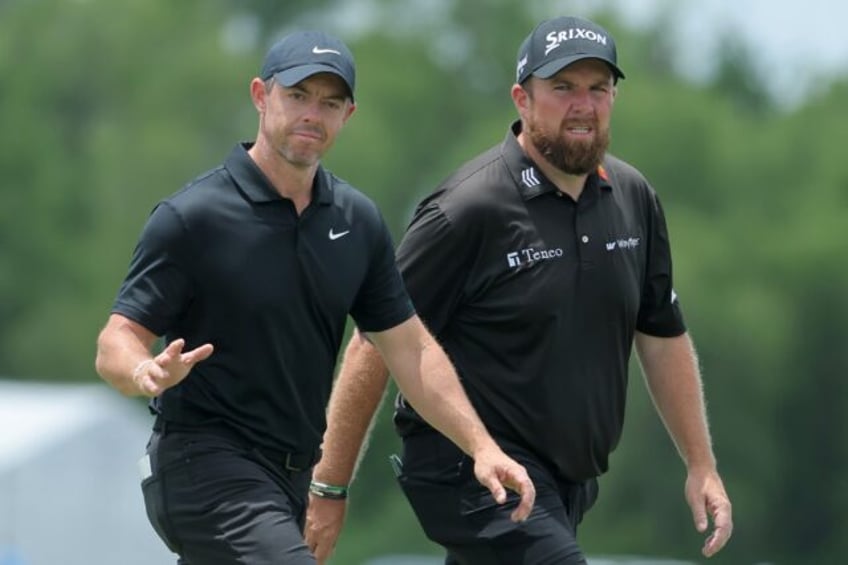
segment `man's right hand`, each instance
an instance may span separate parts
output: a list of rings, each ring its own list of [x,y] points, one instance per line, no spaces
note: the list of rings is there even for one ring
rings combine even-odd
[[[153,358],[140,362],[133,371],[132,380],[143,395],[150,397],[157,396],[167,389],[181,382],[187,375],[195,364],[206,359],[212,354],[214,347],[208,343],[184,353],[185,340],[181,338],[173,341],[160,353]]]

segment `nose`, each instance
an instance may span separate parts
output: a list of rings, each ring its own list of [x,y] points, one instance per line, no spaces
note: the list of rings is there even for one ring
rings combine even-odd
[[[305,105],[304,112],[303,116],[306,121],[312,122],[316,121],[320,121],[321,112],[321,108],[320,101],[312,101]]]
[[[592,93],[589,89],[583,88],[575,89],[572,93],[572,106],[579,108],[586,108],[592,106]]]

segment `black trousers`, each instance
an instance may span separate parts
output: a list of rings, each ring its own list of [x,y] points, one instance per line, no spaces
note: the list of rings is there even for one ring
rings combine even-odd
[[[398,479],[427,537],[447,549],[446,565],[583,565],[587,562],[576,540],[576,529],[584,514],[597,499],[598,489],[596,479],[578,483],[560,480],[531,453],[518,447],[503,445],[504,450],[527,468],[537,491],[536,504],[528,519],[520,524],[511,521],[510,514],[518,504],[519,496],[509,490],[507,503],[500,505],[496,503],[488,490],[476,480],[473,471],[473,460],[440,434],[428,433],[405,438],[403,444],[402,468]]]
[[[311,467],[298,471],[285,470],[284,466],[257,451],[231,439],[210,433],[178,431],[153,432],[147,450],[152,474],[141,482],[148,517],[155,530],[169,548],[179,556],[178,565],[225,565],[240,564],[263,565],[314,565],[316,561],[304,542],[303,533]]]

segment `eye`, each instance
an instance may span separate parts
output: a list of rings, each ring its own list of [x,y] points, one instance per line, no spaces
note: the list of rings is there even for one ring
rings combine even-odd
[[[342,107],[342,103],[340,100],[336,99],[329,99],[324,102],[325,106],[330,109],[335,111],[336,110],[340,110]]]

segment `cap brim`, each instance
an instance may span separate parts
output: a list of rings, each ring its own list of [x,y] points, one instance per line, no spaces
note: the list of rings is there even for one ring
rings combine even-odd
[[[339,70],[329,65],[315,64],[308,64],[280,71],[274,74],[275,80],[284,87],[291,87],[295,85],[309,77],[319,73],[331,73],[341,78],[345,84],[352,99],[353,97],[353,90],[349,81]]]
[[[548,79],[567,66],[577,61],[587,59],[596,59],[605,62],[611,69],[616,78],[625,78],[624,74],[617,66],[614,62],[606,58],[591,54],[576,54],[551,61],[543,65],[531,73],[533,75],[543,79]]]

